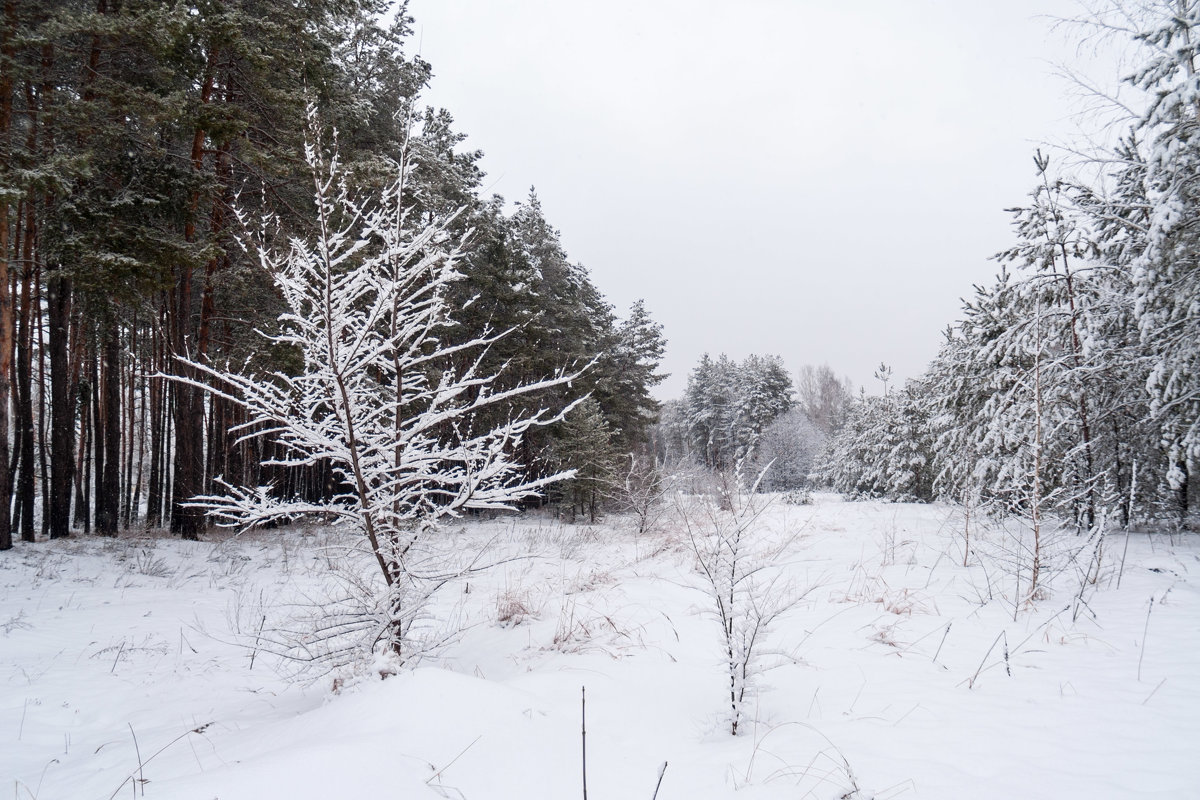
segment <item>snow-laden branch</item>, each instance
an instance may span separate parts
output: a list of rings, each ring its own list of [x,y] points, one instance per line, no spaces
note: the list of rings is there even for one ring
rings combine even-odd
[[[270,217],[262,221],[256,238],[241,243],[272,277],[285,306],[277,333],[262,334],[270,350],[296,352],[302,365],[295,374],[227,371],[211,364],[188,362],[198,377],[178,379],[243,406],[247,420],[234,431],[243,438],[272,438],[285,452],[275,463],[330,465],[338,492],[329,505],[279,496],[269,487],[242,488],[225,485],[226,493],[193,498],[224,525],[246,526],[316,515],[357,526],[368,540],[386,587],[383,651],[402,658],[405,635],[413,616],[405,598],[424,596],[411,565],[420,555],[420,541],[438,518],[458,515],[462,510],[510,508],[571,473],[538,476],[513,456],[528,429],[557,422],[571,409],[519,412],[516,400],[574,381],[587,366],[502,390],[492,390],[499,376],[482,372],[483,354],[505,334],[486,332],[468,341],[452,342],[442,335],[453,326],[447,299],[449,286],[463,277],[457,269],[458,243],[450,228],[457,213],[411,228],[404,184],[412,165],[400,162],[395,179],[369,202],[357,200],[334,152],[326,157],[318,139],[315,113],[310,113],[310,130],[305,152],[312,175],[317,222],[313,239],[290,237],[283,252],[265,245],[268,233],[279,228]],[[463,353],[473,354],[465,370],[453,366]]]

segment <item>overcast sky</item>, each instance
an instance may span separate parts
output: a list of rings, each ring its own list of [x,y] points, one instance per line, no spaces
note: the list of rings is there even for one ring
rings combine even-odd
[[[1073,0],[737,0],[411,0],[418,49],[435,71],[426,102],[449,109],[470,146],[484,150],[487,190],[518,201],[534,186],[570,257],[588,267],[598,288],[623,312],[640,297],[669,339],[661,399],[681,396],[688,373],[703,352],[779,354],[792,369],[823,362],[874,392],[873,369],[883,360],[903,379],[921,373],[974,283],[989,282],[997,268],[988,257],[1012,242],[1006,209],[1023,202],[1034,179],[1031,155],[1040,141],[1065,138],[1075,116],[1066,83],[1054,76],[1054,63],[1073,58],[1073,46],[1042,15],[1074,15]]]

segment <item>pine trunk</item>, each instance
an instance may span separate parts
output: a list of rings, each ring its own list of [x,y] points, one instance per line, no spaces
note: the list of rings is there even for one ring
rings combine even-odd
[[[197,371],[175,360],[170,366],[171,373],[185,380],[174,384],[175,456],[171,530],[190,540],[198,539],[204,525],[203,509],[187,506],[187,502],[204,491],[204,410],[202,393],[192,382],[200,380]],[[172,353],[175,357],[189,359],[198,357],[198,333],[194,328],[192,311],[195,298],[193,267],[189,262],[179,266],[173,291],[172,320]],[[198,175],[204,171],[204,164],[206,131],[198,126],[194,131],[190,159],[193,172]],[[218,53],[215,48],[209,51],[200,101],[203,106],[210,103],[214,86]],[[185,226],[185,240],[190,243],[196,242],[200,195],[198,190],[191,195],[188,221]]]
[[[92,490],[95,501],[92,507],[94,524],[99,530],[101,518],[101,507],[104,500],[103,478],[105,465],[106,422],[104,407],[106,400],[100,366],[101,357],[99,336],[101,331],[96,330],[97,337],[94,347],[89,347],[89,381],[91,388],[91,399],[90,410],[92,422]]]
[[[69,360],[69,342],[72,295],[71,280],[59,269],[49,270],[48,285],[49,355],[51,423],[49,501],[49,534],[51,538],[62,538],[70,535],[70,516],[71,492],[74,468],[74,409],[71,394],[71,372]]]
[[[160,527],[163,519],[163,483],[161,475],[164,461],[166,417],[165,382],[161,377],[149,377],[148,382],[150,439],[150,458],[145,525],[147,529]],[[152,376],[164,374],[163,354],[167,346],[161,332],[166,329],[165,309],[159,316],[150,353],[151,362],[149,372]]]
[[[20,291],[21,301],[16,359],[17,414],[14,428],[17,433],[20,469],[17,479],[16,495],[17,507],[16,518],[19,522],[21,540],[31,542],[35,540],[34,516],[35,504],[35,478],[37,466],[35,462],[35,430],[33,408],[32,363],[32,326],[31,322],[34,278],[31,255],[31,244],[33,221],[33,211],[30,203],[26,201],[27,232],[24,247],[25,257]]]
[[[97,452],[103,451],[103,465],[97,467],[97,533],[107,536],[116,536],[119,522],[121,449],[121,400],[119,324],[115,321],[106,323],[102,364],[102,391],[96,391],[97,398],[103,397],[103,437],[97,436]]]
[[[11,374],[13,347],[13,314],[9,267],[9,223],[10,199],[6,197],[0,199],[0,502],[0,551],[12,548],[12,536],[10,506],[12,483],[9,459],[9,413],[11,389]],[[15,6],[13,0],[4,2],[4,20],[0,41],[0,57],[5,62],[0,67],[0,155],[6,171],[9,160],[9,134],[14,86],[12,71],[8,67],[14,53],[12,42],[16,24]]]

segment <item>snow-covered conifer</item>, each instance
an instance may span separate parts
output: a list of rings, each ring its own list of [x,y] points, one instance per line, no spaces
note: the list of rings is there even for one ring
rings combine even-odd
[[[1148,382],[1152,409],[1169,460],[1167,480],[1179,497],[1181,513],[1187,516],[1190,477],[1200,459],[1200,221],[1200,75],[1196,74],[1200,55],[1200,4],[1194,0],[1179,0],[1145,20],[1135,36],[1146,50],[1146,61],[1128,80],[1152,98],[1138,125],[1147,147],[1145,186],[1150,213],[1145,238],[1146,247],[1131,264],[1137,321],[1143,340],[1152,344]]]

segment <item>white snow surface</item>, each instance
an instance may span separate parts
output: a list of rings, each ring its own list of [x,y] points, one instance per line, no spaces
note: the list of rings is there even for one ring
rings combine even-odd
[[[1003,554],[1012,544],[998,525],[971,530],[974,549],[964,568],[961,508],[845,502],[821,496],[812,507],[773,502],[757,522],[762,536],[796,537],[781,561],[798,589],[818,584],[768,635],[764,666],[739,737],[727,734],[728,686],[719,639],[686,537],[669,516],[658,531],[635,536],[627,519],[575,526],[528,514],[457,523],[438,533],[465,550],[487,543],[503,563],[450,586],[437,599],[433,616],[462,630],[434,656],[390,679],[290,681],[291,668],[254,646],[260,630],[277,628],[304,602],[317,602],[348,532],[301,527],[194,543],[147,535],[19,543],[0,560],[0,790],[22,800],[132,797],[222,800],[277,798],[459,798],[485,800],[582,797],[581,688],[586,687],[587,794],[591,800],[651,799],[664,760],[659,800],[823,798],[1196,798],[1200,790],[1200,537],[1155,531],[1108,535],[1098,581],[1083,586],[1067,556],[1082,542],[1066,534],[1054,540],[1052,581],[1037,602],[1013,609],[1016,577]]]

